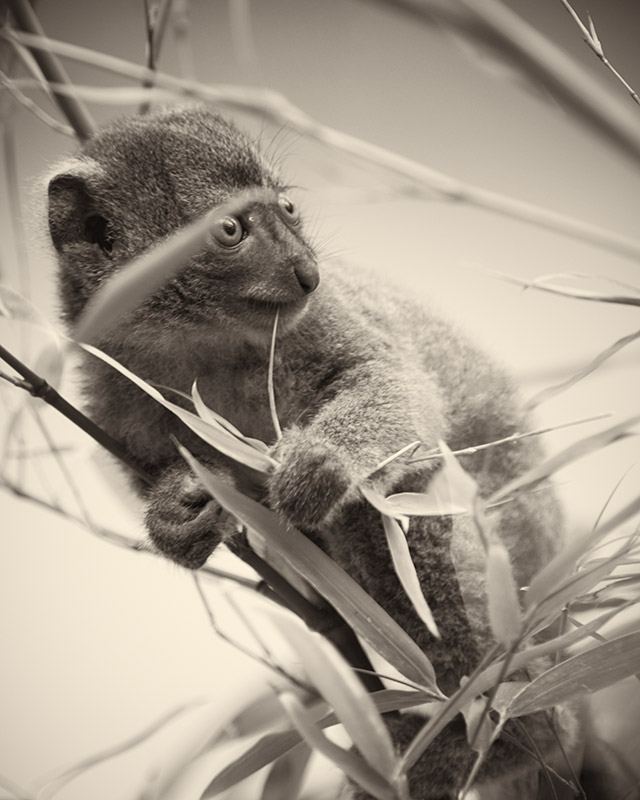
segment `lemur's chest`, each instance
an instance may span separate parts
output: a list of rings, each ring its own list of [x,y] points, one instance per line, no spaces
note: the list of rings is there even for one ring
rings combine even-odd
[[[197,385],[204,402],[212,409],[226,418],[246,435],[259,439],[269,444],[275,441],[276,435],[269,398],[269,367],[267,358],[266,363],[245,363],[239,362],[228,364],[197,376]],[[297,423],[303,423],[307,417],[315,412],[317,401],[307,374],[298,367],[288,365],[283,359],[275,359],[272,382],[276,411],[280,425],[283,429]]]

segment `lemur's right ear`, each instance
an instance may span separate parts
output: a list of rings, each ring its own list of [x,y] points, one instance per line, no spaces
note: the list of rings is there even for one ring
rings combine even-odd
[[[50,235],[55,249],[59,252],[68,244],[81,242],[98,243],[105,253],[111,253],[111,242],[108,235],[108,221],[96,209],[95,184],[101,170],[96,162],[78,160],[66,165],[50,179],[48,186],[48,219]]]

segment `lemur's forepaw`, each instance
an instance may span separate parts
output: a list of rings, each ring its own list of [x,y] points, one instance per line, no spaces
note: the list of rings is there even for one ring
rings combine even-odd
[[[233,532],[233,525],[228,516],[212,498],[194,475],[182,469],[165,474],[155,486],[147,507],[145,522],[151,539],[156,547],[165,555],[181,565],[193,569],[201,567],[220,542]]]
[[[354,482],[350,466],[338,450],[327,444],[310,438],[300,431],[288,431],[271,454],[281,463],[271,476],[269,483],[269,499],[271,507],[285,516],[293,524],[299,527],[313,528],[328,520],[334,512],[338,510],[347,498]]]

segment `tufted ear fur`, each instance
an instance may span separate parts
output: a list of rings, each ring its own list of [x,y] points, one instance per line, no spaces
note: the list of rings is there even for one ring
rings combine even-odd
[[[62,171],[52,177],[48,185],[48,222],[51,239],[56,251],[61,252],[65,245],[82,241],[95,241],[91,236],[91,231],[87,229],[87,220],[91,223],[94,204],[91,187],[99,171],[98,165],[89,161],[75,161],[63,166]]]

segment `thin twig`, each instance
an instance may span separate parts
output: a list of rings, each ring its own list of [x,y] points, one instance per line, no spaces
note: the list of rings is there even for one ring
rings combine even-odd
[[[95,129],[95,125],[87,109],[77,97],[73,95],[72,84],[66,71],[54,53],[45,46],[37,50],[34,56],[47,81],[51,84],[61,84],[70,88],[71,94],[62,94],[53,89],[54,95],[57,103],[73,129],[80,140],[86,140],[92,135]],[[45,39],[45,33],[35,13],[28,0],[8,0],[8,5],[17,24],[24,31]]]
[[[483,450],[504,444],[514,442],[522,439],[547,433],[578,425],[592,422],[613,416],[611,411],[599,415],[559,424],[523,433],[517,433],[505,438],[487,443],[465,448],[451,452],[455,456],[473,454]],[[442,458],[442,453],[438,450],[433,450],[423,457],[412,459],[411,463],[417,463]]]
[[[610,144],[640,167],[640,129],[634,116],[625,105],[595,81],[559,47],[497,0],[459,0],[455,3],[444,3],[440,0],[372,0],[379,4],[402,10],[428,25],[441,24],[453,29],[464,37],[489,48],[502,60],[508,62],[536,85],[540,85],[561,103],[562,107]]]
[[[41,377],[36,374],[5,348],[0,345],[0,357],[24,378],[25,385],[20,387],[29,391],[32,396],[39,398],[53,407],[129,467],[133,471],[144,481],[148,484],[152,484],[152,479],[149,475],[129,454],[122,445],[66,400]]]
[[[585,42],[592,51],[619,81],[629,93],[634,102],[640,105],[640,98],[637,93],[612,64],[605,55],[602,44],[598,36],[591,16],[587,13],[589,24],[589,29],[584,25],[575,11],[567,0],[561,0],[561,2],[579,27]]]
[[[7,90],[12,97],[22,106],[50,128],[57,132],[70,137],[74,137],[74,131],[71,127],[60,122],[47,113],[30,98],[25,95],[18,87],[5,73],[0,70],[0,85]]]
[[[638,261],[640,257],[640,242],[599,226],[457,180],[443,173],[372,144],[323,125],[292,104],[281,94],[271,90],[247,87],[211,86],[175,77],[159,71],[155,73],[125,60],[95,52],[89,49],[53,40],[46,40],[29,34],[5,30],[0,33],[6,39],[36,48],[49,48],[60,55],[139,80],[154,76],[157,85],[173,91],[179,95],[224,105],[230,108],[256,114],[280,127],[287,126],[333,150],[344,152],[356,160],[401,179],[398,192],[416,200],[426,195],[430,200],[434,191],[443,199],[462,203],[546,229]],[[89,88],[88,92],[99,103],[100,89]],[[55,90],[61,93],[71,93],[66,86],[55,85]],[[80,97],[83,87],[74,87]],[[118,101],[124,102],[126,91]],[[105,90],[112,95],[114,90]]]
[[[276,674],[278,677],[283,678],[305,692],[314,692],[313,688],[298,679],[269,658],[263,657],[255,653],[241,643],[227,635],[217,624],[212,612],[208,601],[200,583],[197,571],[193,572],[192,577],[196,590],[203,605],[211,627],[216,634],[224,641],[237,650]]]
[[[237,61],[244,73],[247,82],[257,82],[258,74],[258,59],[253,36],[250,0],[229,0],[229,20],[232,44]]]
[[[526,409],[532,409],[570,388],[593,372],[611,357],[628,345],[640,338],[640,330],[620,338],[613,344],[600,353],[592,360],[578,371],[564,380],[539,392],[527,401],[526,405]]]
[[[416,440],[398,450],[390,456],[381,461],[371,472],[368,477],[369,477],[386,466],[393,461],[405,454],[412,451],[414,452],[420,447],[422,443],[420,440]],[[412,460],[408,463],[414,463]]]
[[[36,800],[35,794],[25,789],[14,782],[4,775],[0,775],[0,786],[9,791],[13,796],[19,800]]]
[[[532,289],[582,300],[636,306],[640,306],[640,297],[629,295],[605,295],[598,292],[544,284],[535,281],[529,281],[497,270],[486,269],[485,272],[499,279],[522,287],[525,289]]]
[[[35,495],[19,487],[4,477],[0,477],[0,487],[9,491],[17,497],[60,515],[72,522],[86,528],[86,522],[81,516],[76,515],[60,506]],[[101,526],[93,526],[89,531],[104,541],[117,546],[137,552],[149,553],[161,557],[161,554],[150,548],[145,542]],[[206,576],[228,580],[246,588],[259,591],[261,582],[237,574],[208,565],[204,565],[198,571]]]
[[[171,710],[123,741],[113,746],[104,749],[87,757],[49,778],[40,779],[41,784],[38,793],[39,800],[51,799],[56,795],[70,782],[84,772],[97,765],[133,749],[138,745],[148,740],[157,732],[186,711],[204,705],[205,700],[193,700]]]
[[[160,51],[172,5],[172,0],[162,0],[158,3],[153,0],[144,0],[147,36],[146,43],[146,56],[147,66],[152,72],[156,71]],[[139,110],[141,114],[148,113],[150,106],[150,102],[147,98],[142,104]],[[148,89],[153,88],[154,82],[152,78],[148,78],[143,81],[143,88]]]
[[[172,27],[180,74],[184,79],[195,80],[196,76],[194,57],[194,51],[190,41],[191,27],[189,15],[189,0],[174,0],[174,5],[172,19],[173,24]]]
[[[31,406],[31,411],[44,440],[53,456],[60,472],[66,482],[86,526],[90,531],[95,532],[95,525],[91,518],[90,514],[76,483],[61,454],[58,449],[41,417],[40,409]]]
[[[282,437],[282,431],[278,417],[276,406],[274,386],[274,372],[275,350],[279,312],[278,308],[275,315],[271,340],[268,373],[268,391],[269,407],[272,421],[278,442]]]

